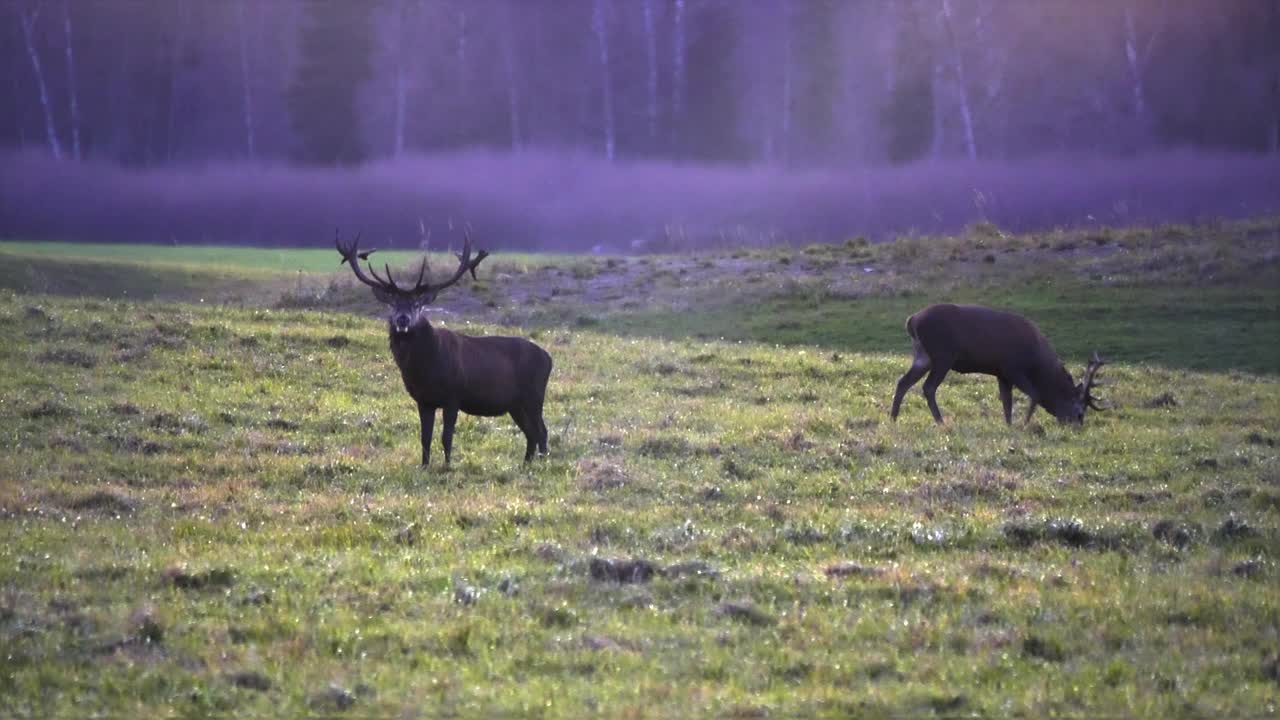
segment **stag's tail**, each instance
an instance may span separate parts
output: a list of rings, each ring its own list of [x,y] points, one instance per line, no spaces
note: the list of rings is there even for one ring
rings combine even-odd
[[[913,314],[906,319],[905,328],[908,335],[913,341],[917,340],[917,337],[915,328],[916,314]]]

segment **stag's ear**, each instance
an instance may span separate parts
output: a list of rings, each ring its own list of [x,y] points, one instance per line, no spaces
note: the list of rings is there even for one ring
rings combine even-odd
[[[388,290],[376,287],[372,289],[373,294],[378,301],[388,305],[394,304],[397,298],[395,294]]]

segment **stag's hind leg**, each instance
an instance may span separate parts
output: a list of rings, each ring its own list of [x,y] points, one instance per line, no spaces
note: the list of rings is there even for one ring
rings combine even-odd
[[[545,456],[549,454],[548,446],[549,436],[543,413],[548,381],[552,370],[553,363],[549,355],[547,355],[544,369],[531,403],[531,420],[536,422],[536,429],[538,436],[538,449],[541,455]]]
[[[912,366],[898,381],[891,409],[891,420],[896,421],[903,398],[910,389],[916,383],[930,370],[932,363],[930,358],[918,341],[913,340],[914,357]]]
[[[524,462],[529,462],[532,458],[536,450],[537,444],[537,428],[536,421],[531,418],[527,410],[523,408],[519,408],[511,411],[510,415],[524,435],[526,440],[526,452],[524,458]]]
[[[449,465],[451,461],[452,440],[459,409],[458,407],[445,407],[442,416],[443,423],[442,442],[445,458],[445,464]]]
[[[936,423],[943,424],[943,417],[937,404],[936,399],[936,391],[949,371],[949,365],[938,365],[933,367],[925,381],[923,388],[923,392]]]
[[[529,415],[532,425],[532,429],[536,435],[538,448],[538,453],[544,456],[548,454],[548,431],[543,416],[543,403],[540,398],[531,404]]]

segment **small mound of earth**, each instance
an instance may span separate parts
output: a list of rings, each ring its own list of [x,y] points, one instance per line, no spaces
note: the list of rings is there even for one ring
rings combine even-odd
[[[657,575],[662,573],[662,569],[652,562],[642,559],[618,559],[592,558],[589,565],[589,574],[593,580],[623,583],[640,583],[647,582]]]
[[[849,561],[837,563],[829,566],[825,569],[825,574],[831,578],[864,577],[872,577],[881,575],[885,572],[882,568],[864,565],[856,562]]]
[[[104,490],[98,490],[82,495],[68,498],[61,504],[68,509],[73,510],[99,513],[105,515],[125,515],[133,513],[138,508],[138,502],[134,499]]]

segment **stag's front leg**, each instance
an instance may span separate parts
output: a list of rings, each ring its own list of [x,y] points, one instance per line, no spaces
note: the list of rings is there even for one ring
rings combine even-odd
[[[459,409],[456,407],[445,407],[442,414],[443,422],[442,444],[445,456],[445,464],[448,465],[451,460],[452,439]]]
[[[420,435],[422,458],[421,464],[425,469],[429,464],[430,450],[433,434],[435,412],[435,408],[427,407],[420,403],[418,407],[420,419]]]
[[[1025,376],[1011,378],[1012,383],[1029,398],[1029,405],[1024,417],[1024,424],[1028,424],[1040,401],[1040,397],[1034,386]]]

